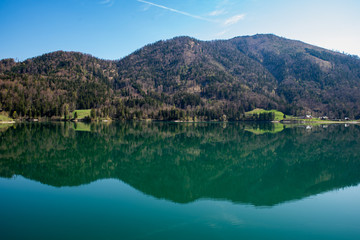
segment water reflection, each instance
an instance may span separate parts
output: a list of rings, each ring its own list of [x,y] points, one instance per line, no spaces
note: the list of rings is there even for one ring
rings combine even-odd
[[[86,125],[40,123],[34,124],[19,124],[1,132],[0,155],[0,176],[9,178],[16,174],[56,187],[87,184],[99,179],[113,178],[118,179],[147,194],[179,203],[187,203],[202,198],[223,199],[235,202],[252,204],[258,206],[270,206],[287,201],[299,199],[330,190],[356,185],[360,182],[360,154],[359,126],[346,126],[312,127],[311,132],[304,127],[289,127],[269,125],[249,125],[241,123],[215,124],[137,123],[119,123]]]

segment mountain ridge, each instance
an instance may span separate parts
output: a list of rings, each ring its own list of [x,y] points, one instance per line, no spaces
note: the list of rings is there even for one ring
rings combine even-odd
[[[228,120],[242,120],[244,112],[255,108],[276,109],[292,115],[304,115],[308,113],[319,116],[326,115],[333,118],[360,118],[360,108],[357,103],[360,99],[360,61],[358,57],[342,54],[295,40],[291,40],[271,34],[259,34],[252,36],[245,36],[224,40],[201,41],[187,36],[182,36],[149,44],[127,56],[118,60],[106,60],[97,58],[90,55],[77,52],[58,51],[41,55],[18,63],[11,59],[0,60],[0,101],[3,109],[19,116],[31,117],[48,116],[46,117],[62,116],[69,110],[77,109],[96,108],[99,116],[107,116],[117,119],[150,119],[166,120],[189,119],[218,120],[225,115]]]

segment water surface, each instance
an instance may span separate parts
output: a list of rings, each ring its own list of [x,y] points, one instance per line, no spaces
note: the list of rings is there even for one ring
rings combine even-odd
[[[0,131],[0,231],[3,239],[192,239],[200,238],[215,239],[357,239],[360,235],[359,218],[360,208],[360,151],[359,126],[338,125],[310,127],[297,127],[235,123],[158,123],[64,124],[39,123],[35,124],[19,124]]]

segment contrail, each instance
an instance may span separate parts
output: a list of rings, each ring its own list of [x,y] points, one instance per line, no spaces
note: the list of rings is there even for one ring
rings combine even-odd
[[[136,0],[139,2],[147,4],[160,8],[170,11],[180,14],[197,19],[198,19],[210,22],[215,22],[215,21],[195,15],[185,12],[181,11],[171,8],[161,5],[150,2],[143,0]]]

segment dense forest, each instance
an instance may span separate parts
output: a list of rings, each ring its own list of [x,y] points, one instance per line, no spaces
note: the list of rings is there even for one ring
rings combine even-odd
[[[60,51],[46,54],[17,63],[12,59],[0,60],[0,109],[9,112],[10,116],[16,118],[66,118],[75,109],[94,109],[96,116],[118,119],[146,119],[169,120],[244,120],[245,112],[258,108],[279,110],[290,115],[301,116],[307,114],[337,118],[349,117],[355,119],[360,119],[360,59],[356,56],[352,56],[331,51],[300,42],[271,35],[257,35],[233,38],[229,40],[201,41],[188,37],[180,37],[147,45],[124,58],[116,61],[104,60],[82,53]]]

